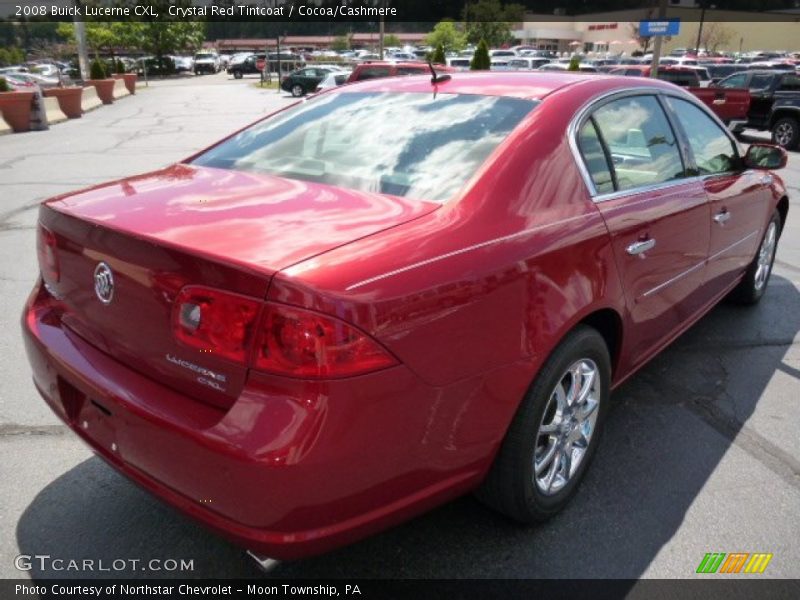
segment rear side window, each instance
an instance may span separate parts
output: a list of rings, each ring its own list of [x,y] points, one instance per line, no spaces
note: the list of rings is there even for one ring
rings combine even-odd
[[[739,163],[737,151],[732,141],[709,116],[700,109],[689,102],[669,96],[667,103],[677,116],[678,120],[686,135],[696,163],[698,174],[708,174],[723,173],[736,170]]]
[[[598,108],[592,116],[599,135],[605,144],[613,162],[613,172],[618,190],[628,190],[678,179],[686,174],[675,136],[659,103],[654,96],[634,96],[612,101]]]
[[[789,75],[784,75],[779,88],[780,91],[800,91],[800,76],[788,74]]]
[[[769,74],[754,74],[751,79],[749,85],[749,90],[761,90],[769,88],[774,76]]]
[[[396,75],[418,75],[427,71],[427,67],[398,66],[396,70]]]
[[[700,81],[698,76],[695,72],[681,71],[662,71],[658,73],[658,78],[665,81],[671,82],[682,87],[688,87],[699,86]]]
[[[600,140],[593,120],[589,119],[580,130],[578,138],[579,148],[585,164],[598,193],[606,193],[614,191],[614,185],[610,167]]]
[[[377,66],[373,67],[368,67],[357,72],[355,79],[359,81],[376,78],[389,77],[391,74],[391,69],[387,66]]]

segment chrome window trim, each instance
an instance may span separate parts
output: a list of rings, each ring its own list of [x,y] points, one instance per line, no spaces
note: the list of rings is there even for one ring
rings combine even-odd
[[[654,191],[683,185],[710,177],[717,177],[727,174],[734,174],[738,171],[690,176],[664,182],[611,192],[599,193],[586,166],[578,144],[578,133],[585,122],[594,110],[608,103],[621,98],[644,95],[655,96],[665,113],[665,117],[669,120],[671,116],[661,102],[661,96],[670,96],[687,101],[698,107],[715,122],[720,129],[732,142],[740,158],[742,154],[738,142],[717,116],[704,104],[692,95],[679,89],[673,90],[652,86],[645,86],[633,88],[608,91],[595,96],[585,102],[572,118],[567,128],[568,143],[574,160],[593,202],[598,203],[650,191]],[[682,134],[675,132],[680,144],[684,142]],[[683,149],[681,153],[683,159]]]

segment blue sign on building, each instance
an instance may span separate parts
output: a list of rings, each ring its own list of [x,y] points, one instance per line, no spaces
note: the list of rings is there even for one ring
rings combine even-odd
[[[639,32],[641,37],[664,36],[674,36],[678,34],[680,29],[680,19],[674,18],[675,19],[663,20],[646,20],[640,21],[639,28]]]

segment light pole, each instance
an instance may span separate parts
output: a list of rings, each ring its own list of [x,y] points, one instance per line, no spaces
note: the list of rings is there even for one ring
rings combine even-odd
[[[74,18],[75,35],[77,44],[78,56],[78,61],[81,79],[84,80],[90,78],[88,55],[86,41],[85,23],[76,15]],[[82,5],[81,0],[76,0],[75,5],[77,9],[81,9]],[[82,9],[76,12],[82,12]]]
[[[704,20],[706,8],[706,0],[699,0],[701,11],[699,23],[698,33],[695,50],[695,55],[699,56],[702,33],[704,24]]]

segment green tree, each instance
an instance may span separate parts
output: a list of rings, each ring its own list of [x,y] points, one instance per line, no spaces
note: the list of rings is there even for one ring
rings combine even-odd
[[[570,59],[567,71],[580,71],[580,57],[574,54]]]
[[[469,43],[476,43],[480,40],[485,40],[490,47],[497,47],[513,40],[511,32],[514,24],[523,20],[524,16],[524,7],[519,4],[508,4],[504,6],[497,0],[480,0],[476,2],[467,4],[463,12],[466,29],[466,38]]]
[[[450,20],[444,20],[436,24],[432,32],[429,33],[426,38],[426,43],[435,48],[441,45],[445,52],[458,51],[463,49],[466,42],[465,35],[458,28],[454,22]]]
[[[491,66],[491,61],[489,55],[489,51],[488,46],[485,40],[481,39],[478,44],[470,64],[470,70],[490,70]]]
[[[350,40],[348,36],[338,36],[331,42],[331,49],[337,52],[345,51],[350,49]]]
[[[384,47],[400,47],[404,45],[398,36],[394,34],[389,34],[384,36]]]
[[[446,64],[446,57],[443,45],[439,44],[435,49],[433,53],[432,52],[431,62],[437,64]]]

